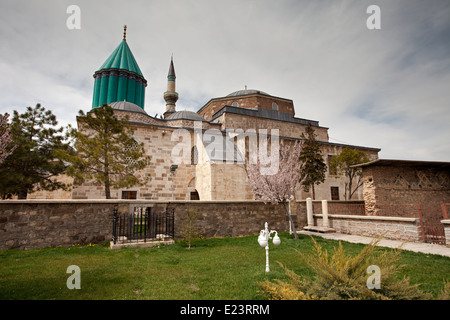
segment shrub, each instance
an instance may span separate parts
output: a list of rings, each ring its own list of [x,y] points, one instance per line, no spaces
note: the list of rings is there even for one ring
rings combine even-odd
[[[340,241],[337,248],[331,256],[313,239],[314,245],[312,254],[304,254],[297,251],[313,270],[317,274],[314,280],[303,277],[288,269],[280,263],[288,278],[288,281],[275,280],[271,282],[267,280],[258,284],[262,289],[263,294],[272,299],[278,300],[309,299],[329,299],[336,300],[359,299],[365,300],[382,299],[408,300],[413,299],[431,299],[430,295],[419,290],[418,284],[411,285],[408,278],[399,279],[398,272],[402,267],[398,263],[400,250],[382,250],[375,246],[379,240],[373,242],[365,247],[360,253],[353,257],[346,254]],[[380,288],[368,289],[367,282],[369,275],[366,271],[370,265],[377,265],[380,269]],[[447,287],[441,295],[448,294],[449,291]]]
[[[188,249],[192,248],[191,247],[191,241],[196,238],[200,237],[201,228],[197,225],[199,216],[201,215],[196,210],[192,209],[187,209],[183,215],[184,220],[180,229],[180,234],[185,241],[186,241],[188,245]]]

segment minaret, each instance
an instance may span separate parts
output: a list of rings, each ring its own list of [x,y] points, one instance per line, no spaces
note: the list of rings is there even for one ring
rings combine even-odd
[[[173,56],[172,56],[168,74],[168,79],[167,90],[164,94],[164,99],[166,102],[166,111],[164,114],[164,118],[166,118],[171,115],[171,114],[176,112],[175,107],[175,103],[177,102],[178,98],[178,93],[176,92],[175,83],[175,79],[176,79],[173,61]]]

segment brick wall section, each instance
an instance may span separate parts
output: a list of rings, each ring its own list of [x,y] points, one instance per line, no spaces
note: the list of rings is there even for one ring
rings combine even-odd
[[[363,167],[363,178],[364,184],[363,188],[364,192],[363,194],[365,202],[369,208],[376,205],[391,204],[440,204],[446,202],[450,202],[450,173],[448,169],[436,167],[404,166],[374,166]]]
[[[272,103],[276,102],[278,106],[278,111],[295,115],[295,111],[294,106],[292,100],[276,97],[271,96],[251,95],[244,95],[246,96],[234,97],[230,97],[216,98],[212,99],[204,106],[198,111],[205,119],[210,120],[215,113],[225,106],[231,106],[233,102],[237,102],[239,107],[248,109],[253,108],[258,108],[272,110]]]
[[[118,207],[119,213],[132,211],[135,206],[158,206],[170,210],[175,207],[175,236],[179,237],[180,228],[184,220],[184,212],[189,208],[196,210],[201,214],[198,223],[202,230],[201,234],[206,237],[242,236],[257,234],[264,228],[264,223],[268,221],[269,227],[281,231],[289,231],[289,223],[283,206],[279,205],[266,204],[258,201],[243,201],[239,202],[225,201],[175,201],[171,202],[161,201],[95,200],[9,200],[0,202],[0,249],[16,248],[23,249],[30,249],[54,246],[69,246],[74,244],[101,243],[112,239],[113,208]],[[301,229],[306,221],[306,210],[304,205],[296,205],[292,202],[292,211],[294,220],[298,223],[297,228]]]

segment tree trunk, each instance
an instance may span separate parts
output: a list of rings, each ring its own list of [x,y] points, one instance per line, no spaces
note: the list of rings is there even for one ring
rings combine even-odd
[[[348,184],[348,199],[345,200],[351,200],[352,196],[353,192],[352,194],[352,190],[354,174],[351,170],[348,174],[349,183]]]
[[[288,205],[286,201],[284,201],[283,204],[285,208],[286,212],[293,230],[295,240],[296,239],[298,239],[298,236],[296,230],[295,225],[292,219],[292,216],[290,214]]]
[[[105,191],[106,199],[111,199],[110,190],[110,182],[108,173],[105,173]]]
[[[312,190],[312,200],[315,200],[315,193],[314,182],[311,186]]]

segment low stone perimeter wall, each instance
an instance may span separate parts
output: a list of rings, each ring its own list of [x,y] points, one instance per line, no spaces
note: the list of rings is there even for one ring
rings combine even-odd
[[[387,239],[392,239],[413,242],[421,241],[422,237],[421,232],[420,220],[417,218],[393,217],[375,216],[350,215],[330,215],[328,216],[330,227],[341,233],[359,235],[373,237],[377,237],[382,236]],[[315,214],[314,217],[316,226],[321,226],[323,221],[322,214]]]
[[[257,235],[264,226],[267,221],[270,228],[279,231],[289,231],[289,223],[283,206],[268,204],[258,201],[155,201],[133,200],[6,200],[0,202],[0,249],[16,248],[29,249],[53,246],[68,246],[76,244],[100,243],[112,240],[113,209],[117,207],[119,213],[133,212],[136,207],[160,207],[165,210],[175,209],[175,238],[180,237],[180,229],[185,221],[185,212],[189,209],[196,210],[200,215],[197,222],[201,230],[201,235],[207,238],[214,237]],[[417,218],[391,217],[337,214],[328,214],[329,225],[337,232],[375,237],[382,235],[388,239],[397,239],[405,241],[422,241],[420,222]],[[305,201],[293,201],[290,207],[297,231],[307,225],[307,207]],[[346,202],[333,202],[332,206],[338,206],[335,212],[353,211],[354,204]],[[450,238],[450,220],[443,220],[448,246]],[[322,213],[315,213],[314,218],[314,226],[322,226]],[[321,212],[318,203],[313,203],[314,212]]]
[[[200,212],[199,224],[202,236],[207,237],[241,236],[257,234],[264,228],[264,223],[268,221],[269,227],[281,231],[289,231],[289,223],[283,206],[268,204],[258,201],[154,201],[132,200],[6,200],[0,202],[0,249],[16,248],[23,249],[39,248],[53,246],[68,246],[76,244],[101,243],[112,239],[113,209],[117,207],[119,213],[132,212],[135,207],[151,207],[158,206],[168,210],[175,209],[175,236],[179,237],[180,227],[184,222],[184,214],[189,208]],[[303,206],[292,203],[292,212],[297,228],[301,228],[306,220],[306,213]]]
[[[57,201],[49,200],[36,201],[24,200],[0,201],[0,249],[17,248],[24,249],[39,248],[53,246],[69,246],[73,244],[87,243],[98,243],[111,239],[112,229],[113,209],[116,203],[112,202],[104,202],[88,201],[78,202],[62,200]]]
[[[441,222],[444,226],[444,232],[446,240],[446,245],[450,247],[450,219],[445,219],[447,220],[441,220]]]

